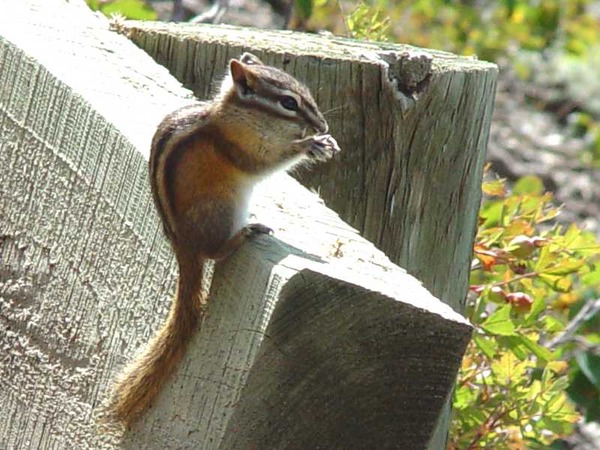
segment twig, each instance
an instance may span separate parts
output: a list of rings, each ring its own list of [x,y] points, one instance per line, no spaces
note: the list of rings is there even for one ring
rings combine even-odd
[[[478,446],[479,441],[483,436],[487,432],[491,431],[496,427],[498,423],[508,412],[508,410],[501,411],[495,418],[494,415],[500,410],[500,406],[497,406],[490,414],[483,424],[481,426],[479,430],[475,436],[469,444],[466,450],[475,450]]]
[[[530,272],[523,274],[514,276],[512,279],[505,281],[496,282],[492,283],[489,284],[490,287],[497,287],[506,286],[514,282],[518,281],[522,279],[531,278],[536,276],[539,274],[536,272]]]
[[[560,334],[546,344],[546,348],[552,349],[572,338],[573,335],[584,322],[600,311],[600,298],[595,300],[586,302],[575,316]]]

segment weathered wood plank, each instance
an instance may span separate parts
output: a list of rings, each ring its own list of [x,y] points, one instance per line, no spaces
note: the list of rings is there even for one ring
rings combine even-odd
[[[91,14],[82,4],[57,0],[31,0],[12,3],[0,20],[0,349],[0,444],[10,449],[65,448],[247,448],[251,445],[292,445],[300,437],[344,447],[346,438],[367,439],[377,448],[393,439],[415,449],[424,447],[449,388],[471,329],[462,318],[432,296],[413,278],[400,269],[289,177],[278,177],[262,186],[252,211],[275,230],[275,238],[261,238],[215,269],[209,313],[180,369],[148,415],[131,433],[96,433],[92,415],[113,375],[151,336],[162,321],[172,296],[175,267],[152,205],[147,184],[146,161],[153,129],[165,113],[190,101],[190,95],[129,41],[109,31],[107,21]],[[313,407],[333,419],[333,424],[291,408],[303,422],[289,422],[277,436],[267,424],[293,406],[287,400],[319,388],[325,397],[314,398]],[[343,405],[371,424],[362,432],[352,426],[360,417],[337,414]],[[414,418],[421,428],[398,426],[396,415]],[[333,401],[336,387],[347,396]],[[297,363],[305,370],[302,377],[295,376]],[[338,378],[322,378],[323,370]],[[339,430],[351,427],[346,437]]]
[[[434,416],[422,413],[430,409],[429,400],[415,385],[400,384],[399,379],[411,373],[419,385],[440,386],[453,381],[447,374],[438,372],[422,362],[419,355],[426,353],[431,361],[445,360],[444,348],[429,348],[416,329],[437,335],[436,340],[454,339],[452,328],[439,326],[430,314],[410,308],[399,311],[397,303],[390,298],[331,279],[323,279],[319,273],[305,271],[301,280],[296,278],[287,283],[271,322],[265,333],[267,337],[262,345],[241,397],[229,423],[222,448],[297,449],[337,448],[346,449],[423,449],[429,440],[439,409]],[[435,400],[439,408],[445,399],[443,395]],[[318,427],[307,428],[307,422],[319,423]],[[422,419],[428,423],[423,427]]]

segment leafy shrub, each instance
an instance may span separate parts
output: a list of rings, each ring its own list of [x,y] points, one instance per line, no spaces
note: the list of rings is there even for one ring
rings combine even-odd
[[[466,312],[476,329],[462,364],[453,399],[454,408],[449,449],[493,448],[498,449],[548,449],[557,438],[569,434],[573,424],[582,417],[567,394],[585,410],[588,419],[598,418],[598,402],[600,390],[600,358],[589,349],[600,340],[599,329],[587,330],[583,319],[571,322],[574,310],[597,297],[600,284],[599,246],[592,234],[583,231],[573,224],[566,228],[556,225],[547,225],[560,211],[551,205],[551,195],[543,192],[542,182],[534,177],[525,177],[515,184],[512,194],[508,194],[502,181],[484,182],[484,191],[488,197],[480,212],[480,224],[474,251],[475,260],[471,276],[470,294]],[[585,320],[594,320],[592,315]]]
[[[352,38],[380,41],[387,41],[389,33],[390,23],[389,17],[382,16],[382,11],[378,8],[369,6],[361,1],[357,6],[346,18],[346,25]]]

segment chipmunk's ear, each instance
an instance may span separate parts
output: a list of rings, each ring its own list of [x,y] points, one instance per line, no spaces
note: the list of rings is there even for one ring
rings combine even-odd
[[[251,95],[255,92],[255,87],[257,83],[257,77],[244,62],[233,59],[230,63],[230,70],[231,76],[237,91],[243,97]]]
[[[257,57],[250,53],[246,52],[241,55],[239,60],[243,63],[249,65],[264,65],[262,61]]]

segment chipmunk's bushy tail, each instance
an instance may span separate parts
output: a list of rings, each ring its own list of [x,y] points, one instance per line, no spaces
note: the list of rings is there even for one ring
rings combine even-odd
[[[196,331],[203,312],[202,306],[205,302],[200,298],[202,294],[202,277],[204,261],[195,264],[187,265],[184,273],[180,263],[180,274],[177,290],[165,323],[143,351],[123,372],[116,380],[107,405],[102,414],[102,421],[118,422],[128,427],[138,416],[149,407],[166,382],[174,372],[186,350],[189,342]]]

